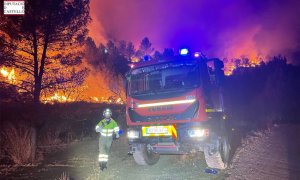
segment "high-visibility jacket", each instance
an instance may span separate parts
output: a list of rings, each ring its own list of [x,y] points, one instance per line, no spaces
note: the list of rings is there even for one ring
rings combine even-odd
[[[111,118],[110,122],[108,123],[106,120],[106,119],[101,120],[98,124],[97,123],[96,129],[99,128],[100,130],[101,136],[112,136],[114,132],[115,133],[118,134],[120,129],[119,128],[119,127],[115,120]]]

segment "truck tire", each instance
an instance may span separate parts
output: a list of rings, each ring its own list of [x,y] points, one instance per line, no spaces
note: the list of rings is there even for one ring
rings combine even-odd
[[[208,166],[208,167],[213,168],[220,169],[224,169],[228,167],[230,154],[230,145],[227,137],[220,137],[217,141],[216,139],[216,144],[214,148],[212,148],[209,146],[207,146],[204,150],[205,159]]]
[[[133,156],[136,163],[140,165],[153,165],[157,163],[160,157],[160,155],[150,150],[148,150],[147,146],[144,144],[140,144],[136,149],[134,153],[133,151]]]

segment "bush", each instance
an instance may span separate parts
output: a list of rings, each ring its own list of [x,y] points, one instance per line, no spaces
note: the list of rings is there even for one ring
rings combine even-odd
[[[30,162],[31,162],[35,159],[31,155],[35,153],[35,144],[34,139],[36,134],[36,130],[33,128],[29,126],[24,123],[21,122],[17,124],[8,123],[6,127],[4,128],[3,135],[5,143],[5,151],[11,160],[16,164],[22,164]]]
[[[59,137],[62,131],[62,128],[60,127],[51,127],[49,128],[44,128],[43,132],[39,132],[42,134],[39,140],[39,145],[44,146],[54,146],[62,143],[62,141]]]

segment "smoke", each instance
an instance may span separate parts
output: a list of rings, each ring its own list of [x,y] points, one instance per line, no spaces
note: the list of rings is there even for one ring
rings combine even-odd
[[[90,66],[90,71],[89,75],[86,80],[87,88],[84,93],[88,95],[89,96],[85,98],[87,99],[91,97],[97,97],[99,101],[102,97],[106,99],[111,96],[113,95],[110,91],[108,87],[107,88],[107,83],[105,77],[103,73],[98,71],[91,67]]]
[[[90,2],[90,15],[92,18],[92,23],[88,24],[89,34],[92,38],[93,36],[93,40],[98,43],[102,43],[106,41],[106,40],[105,36],[104,38],[105,32],[102,25],[100,19],[99,21],[98,15],[97,13],[99,9],[98,8],[98,1],[96,0],[94,0]]]
[[[243,56],[252,58],[273,56],[281,54],[291,59],[300,56],[300,1],[296,0],[233,0],[229,1],[207,0],[188,0],[190,1],[176,0],[169,1],[161,0],[97,0],[91,0],[91,15],[93,20],[90,26],[90,35],[93,37],[97,44],[108,39],[113,39],[131,41],[137,46],[143,37],[147,36],[151,41],[155,49],[160,50],[167,47],[177,49],[184,46],[188,47],[195,51],[202,51],[210,57],[231,58],[243,57]]]

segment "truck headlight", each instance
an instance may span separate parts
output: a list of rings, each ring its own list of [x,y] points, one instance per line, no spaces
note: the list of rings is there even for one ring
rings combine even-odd
[[[191,138],[196,137],[203,137],[208,136],[208,129],[192,129],[188,130],[188,133],[189,137],[193,137]]]
[[[139,132],[135,130],[128,130],[127,135],[128,138],[130,139],[134,139],[139,138]]]

